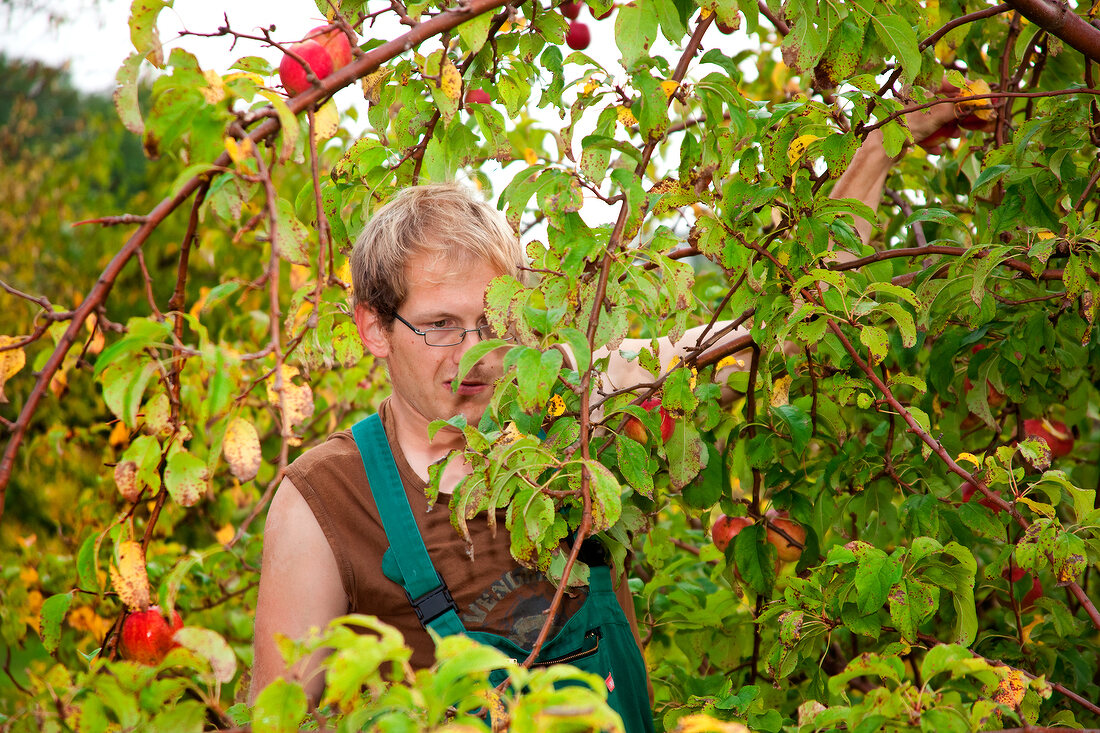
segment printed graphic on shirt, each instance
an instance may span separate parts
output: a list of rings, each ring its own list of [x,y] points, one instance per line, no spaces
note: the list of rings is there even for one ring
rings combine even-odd
[[[472,603],[460,612],[460,617],[466,628],[497,634],[525,648],[530,648],[537,638],[553,599],[554,589],[541,572],[520,568],[507,572],[494,582]],[[586,592],[582,591],[578,594],[565,596],[551,632],[551,637],[584,602]]]

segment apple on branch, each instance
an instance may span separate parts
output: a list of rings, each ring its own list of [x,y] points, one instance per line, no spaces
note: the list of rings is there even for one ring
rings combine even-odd
[[[742,530],[753,523],[748,517],[731,517],[721,513],[716,519],[710,529],[712,542],[719,550],[724,552],[735,536]]]
[[[334,70],[333,61],[327,49],[315,40],[307,40],[299,43],[291,44],[288,48],[289,53],[285,54],[280,63],[279,72],[281,83],[289,95],[293,97],[309,89],[311,85],[309,74],[300,62],[290,54],[295,54],[307,64],[314,77],[319,80],[328,76]]]
[[[805,544],[806,534],[805,528],[788,518],[787,512],[770,510],[766,514],[768,523],[766,540],[777,548],[778,557],[781,562],[797,562],[801,556]],[[786,538],[775,529],[780,530],[788,536]]]
[[[183,622],[178,612],[173,611],[171,622],[166,619],[158,606],[152,605],[145,610],[132,613],[126,618],[122,628],[119,649],[123,658],[149,665],[159,664],[171,649],[179,645],[173,638],[176,631],[183,627]]]
[[[640,406],[648,411],[658,408],[661,420],[660,431],[662,442],[666,442],[671,438],[675,428],[675,422],[670,414],[661,405],[661,400],[655,396],[643,401]],[[644,445],[648,440],[648,433],[641,421],[634,417],[630,417],[624,422],[623,430],[628,437]]]

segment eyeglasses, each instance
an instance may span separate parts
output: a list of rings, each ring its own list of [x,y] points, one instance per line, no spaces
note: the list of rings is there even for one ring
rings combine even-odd
[[[398,314],[394,313],[394,317],[415,333],[423,337],[425,342],[428,346],[441,347],[455,346],[463,342],[467,333],[477,332],[481,340],[501,339],[507,341],[513,340],[511,335],[500,335],[488,324],[472,329],[466,329],[458,327],[448,328],[432,328],[424,330],[419,330]]]

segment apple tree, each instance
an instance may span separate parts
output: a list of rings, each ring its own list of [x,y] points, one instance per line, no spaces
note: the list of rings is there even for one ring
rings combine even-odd
[[[328,646],[328,689],[313,706],[295,680],[280,681],[246,705],[264,509],[292,457],[373,410],[388,391],[385,370],[364,352],[348,315],[347,253],[358,229],[396,189],[426,181],[464,180],[496,204],[527,243],[529,278],[495,280],[485,296],[489,322],[515,333],[490,409],[478,426],[462,423],[474,471],[450,501],[455,526],[479,512],[507,506],[505,534],[517,559],[569,588],[588,571],[562,538],[596,536],[629,576],[662,730],[978,730],[1100,725],[1098,348],[1093,337],[1100,300],[1100,31],[1096,4],[1019,0],[994,5],[956,0],[643,0],[554,5],[531,2],[319,2],[317,9],[350,45],[351,58],[314,67],[308,28],[235,28],[227,19],[168,43],[157,29],[168,2],[134,0],[129,21],[134,51],[118,72],[115,111],[158,171],[130,197],[64,231],[65,242],[114,235],[104,262],[76,262],[67,282],[5,262],[0,352],[2,548],[7,588],[0,624],[8,657],[0,686],[6,729],[164,729],[400,726],[404,729],[614,728],[597,681],[571,669],[532,670],[461,639],[447,639],[433,668],[414,674],[402,639],[382,623],[357,636],[344,619],[310,639],[284,642],[288,659]],[[838,184],[865,143],[893,160],[877,209]],[[127,623],[156,609],[185,624],[141,661],[128,652]],[[188,47],[210,35],[242,53],[230,69],[208,68]],[[950,104],[957,118],[914,146],[912,114]],[[638,379],[610,385],[600,349],[626,345]],[[653,339],[664,334],[688,348],[682,357],[663,359]],[[301,73],[289,97],[276,69],[286,56]],[[492,691],[488,670],[509,668],[513,687]],[[469,350],[463,369],[503,343],[488,341]],[[333,94],[354,86],[365,101],[341,106]]]

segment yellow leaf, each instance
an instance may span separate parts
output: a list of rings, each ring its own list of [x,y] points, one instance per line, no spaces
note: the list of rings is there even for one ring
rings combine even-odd
[[[505,427],[500,437],[495,443],[495,445],[510,445],[522,438],[524,434],[520,431],[514,422],[509,422]]]
[[[462,88],[462,81],[461,74],[448,57],[444,59],[440,71],[440,78],[439,87],[446,95],[450,99],[457,102],[461,96]]]
[[[205,100],[210,104],[215,104],[225,99],[226,95],[224,81],[220,75],[212,70],[204,70],[203,74],[207,82],[207,86],[204,86],[200,91]]]
[[[25,586],[30,586],[38,582],[39,575],[36,569],[32,567],[23,567],[19,573],[19,577]]]
[[[89,314],[84,321],[85,329],[91,334],[91,338],[86,347],[87,352],[93,354],[99,354],[105,346],[105,338],[101,330],[97,328],[97,317],[93,314]]]
[[[118,448],[123,447],[129,443],[129,431],[125,424],[121,421],[117,421],[109,436],[109,445],[113,448]]]
[[[319,144],[333,137],[337,132],[339,128],[339,114],[334,101],[330,99],[315,112],[314,117],[314,142]]]
[[[789,404],[789,388],[791,383],[791,379],[790,375],[785,375],[777,379],[773,384],[773,390],[770,402],[770,406],[775,407],[784,406]]]
[[[224,139],[224,147],[233,162],[238,165],[252,157],[252,142],[250,138],[245,138],[238,142],[234,137],[226,136]]]
[[[725,368],[734,367],[742,368],[746,365],[744,361],[734,356],[727,356],[720,360],[716,366],[716,371],[720,371]]]
[[[811,143],[822,138],[812,134],[805,134],[797,137],[790,145],[787,152],[790,164],[792,165],[804,155]]]
[[[528,147],[524,149],[524,158],[528,165],[535,165],[538,161],[538,157],[536,152],[532,148]]]
[[[171,406],[167,394],[160,392],[147,403],[143,414],[146,431],[154,435],[168,435],[171,431]]]
[[[671,98],[676,92],[679,87],[679,83],[671,79],[660,82],[660,85],[664,92],[665,92],[666,98]]]
[[[621,105],[617,107],[617,117],[619,122],[625,127],[629,127],[637,125],[637,120],[629,107]]]
[[[992,696],[993,701],[1002,704],[1015,708],[1022,702],[1027,688],[1027,678],[1020,670],[1010,669],[1001,680]]]
[[[599,82],[592,78],[589,78],[586,82],[583,88],[583,93],[587,95],[592,93],[599,88],[600,84]]]
[[[982,464],[980,459],[972,453],[964,452],[959,454],[956,460],[958,462],[966,461],[972,463],[976,468],[981,468]]]
[[[4,394],[5,382],[22,369],[26,361],[23,347],[16,348],[0,351],[0,403],[7,403],[8,401]],[[9,336],[0,336],[0,347],[5,347],[18,343],[21,339]]]
[[[233,475],[242,482],[252,480],[257,474],[262,461],[262,454],[257,432],[251,423],[241,418],[234,418],[229,424],[223,442],[223,454]]]
[[[561,396],[557,394],[553,394],[548,403],[548,416],[555,417],[562,415],[565,410],[565,404]]]
[[[232,524],[227,523],[215,533],[215,537],[218,542],[224,545],[228,544],[231,541],[235,534],[235,530]]]
[[[314,410],[312,391],[308,385],[295,385],[291,380],[299,374],[296,367],[284,365],[282,370],[283,394],[286,407],[286,422],[292,426],[300,423],[313,414]],[[275,387],[276,378],[274,374],[266,380],[267,397],[270,403],[276,407],[280,406],[279,395]]]
[[[150,603],[150,590],[145,563],[144,551],[140,543],[125,540],[118,547],[118,565],[109,567],[113,586],[126,607],[132,611],[146,611]]]
[[[703,7],[700,12],[700,19],[704,20],[715,14],[711,8],[707,7]]]
[[[379,103],[382,84],[390,74],[392,70],[387,68],[382,68],[362,78],[361,82],[364,98],[371,104],[375,104]]]
[[[1035,231],[1035,234],[1038,240],[1043,241],[1050,239],[1052,239],[1056,237],[1055,233],[1048,229],[1040,229]]]

